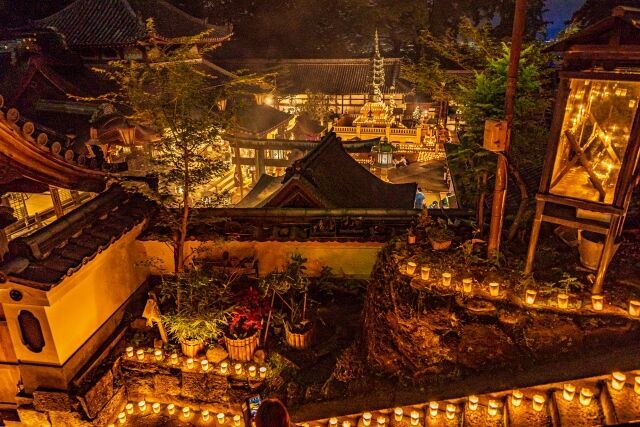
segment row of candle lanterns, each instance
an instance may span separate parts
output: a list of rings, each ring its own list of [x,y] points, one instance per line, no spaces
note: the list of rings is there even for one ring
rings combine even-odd
[[[591,296],[591,301],[593,310],[601,312],[604,308],[604,296],[597,294]],[[633,317],[640,317],[640,301],[636,300],[629,300],[628,314]],[[565,293],[559,293],[557,296],[557,307],[561,309],[569,309],[569,295]],[[536,302],[537,291],[533,289],[527,289],[525,293],[525,301],[527,305],[532,305]],[[473,278],[463,278],[462,283],[463,293],[471,293],[473,286]],[[500,294],[500,284],[497,282],[491,282],[489,285],[489,294],[493,297],[498,297]],[[441,278],[441,284],[445,287],[450,287],[452,280],[452,274],[448,272],[443,272]],[[425,281],[430,279],[430,266],[421,266],[420,271],[420,278]],[[406,274],[412,276],[416,273],[417,265],[414,261],[408,261],[406,267]]]
[[[145,414],[150,412],[158,414],[162,411],[162,406],[159,402],[155,402],[150,405],[145,401],[143,400],[136,405],[131,402],[126,404],[124,410],[117,415],[117,422],[120,424],[125,424],[128,416],[134,415],[136,412],[136,406],[139,414]],[[196,414],[190,407],[186,406],[181,409],[181,415],[185,420],[189,419]],[[220,411],[215,417],[219,425],[223,425],[227,422],[228,418],[226,414]],[[201,420],[204,422],[210,421],[212,417],[208,409],[203,409],[200,413]],[[179,410],[173,402],[166,405],[166,410],[169,415],[174,415]],[[233,427],[239,427],[241,424],[241,419],[240,415],[234,415],[231,419],[233,422]],[[151,411],[149,411],[149,407],[151,407]],[[114,426],[112,423],[110,426]]]
[[[254,365],[249,365],[247,368],[248,377],[265,379],[267,374],[267,366],[262,366],[258,368]],[[135,349],[131,346],[126,348],[125,352],[128,358],[135,358],[140,361],[146,360],[146,352],[142,349],[133,350]],[[213,371],[211,364],[207,359],[202,359],[199,364],[202,372],[206,372]],[[220,363],[219,370],[220,374],[225,375],[230,372],[229,366],[229,362],[224,361]],[[153,360],[158,361],[164,360],[164,352],[160,349],[156,349],[153,354]],[[233,365],[233,370],[236,375],[242,375],[244,371],[244,367],[240,362]],[[180,357],[175,352],[170,355],[170,364],[177,365],[180,361]],[[185,363],[186,369],[193,369],[197,362],[192,358],[187,358]]]

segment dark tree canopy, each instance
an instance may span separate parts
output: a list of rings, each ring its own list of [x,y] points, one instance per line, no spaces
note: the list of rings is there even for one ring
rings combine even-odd
[[[612,9],[617,6],[625,6],[640,7],[640,0],[586,0],[583,6],[574,13],[571,20],[572,23],[582,26],[587,26],[607,17],[611,15]]]

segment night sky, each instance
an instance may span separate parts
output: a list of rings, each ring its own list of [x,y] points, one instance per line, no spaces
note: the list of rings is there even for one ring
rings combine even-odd
[[[574,11],[584,4],[585,0],[547,0],[547,8],[548,10],[545,16],[545,19],[550,22],[548,29],[548,37],[553,38],[564,26],[565,21],[569,19]]]

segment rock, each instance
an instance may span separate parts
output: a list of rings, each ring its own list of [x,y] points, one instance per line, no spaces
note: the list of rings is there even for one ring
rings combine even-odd
[[[153,395],[154,390],[154,386],[153,375],[134,372],[125,372],[123,376],[124,382],[126,386],[128,396],[144,396]]]
[[[524,335],[525,341],[530,352],[535,356],[549,357],[562,353],[567,353],[581,347],[583,340],[583,333],[571,319],[562,316],[545,314],[543,315],[532,316],[532,320],[529,326],[524,329]]]
[[[99,413],[95,419],[93,420],[93,424],[97,426],[102,426],[106,425],[114,420],[127,402],[126,390],[124,386],[121,386],[115,393],[112,398]]]
[[[91,419],[95,418],[100,410],[110,401],[114,394],[114,385],[112,372],[109,370],[82,396],[78,396],[87,416]]]
[[[164,345],[164,341],[160,339],[154,339],[154,349],[162,349]]]
[[[206,354],[206,358],[211,362],[215,364],[218,364],[228,358],[228,353],[222,346],[218,346],[211,347],[207,350]]]
[[[266,360],[266,354],[264,350],[260,349],[255,351],[253,357],[253,361],[258,364],[264,364]]]
[[[489,366],[497,366],[515,360],[520,353],[517,346],[513,342],[507,335],[495,326],[478,324],[469,324],[463,328],[460,342],[458,346],[458,362],[464,366],[475,370]]]
[[[222,402],[228,388],[228,381],[226,377],[215,373],[203,373],[182,371],[182,383],[181,394],[185,397],[196,399],[208,402]]]
[[[315,384],[306,387],[304,395],[304,402],[307,403],[321,400],[322,397],[321,392],[321,385],[317,384]]]
[[[286,387],[286,404],[289,406],[296,406],[302,403],[303,399],[303,392],[302,387],[298,384],[294,382],[289,382]]]
[[[52,410],[63,411],[70,411],[74,409],[74,401],[68,393],[61,391],[53,391],[37,390],[33,392],[33,406],[38,411],[44,412]]]
[[[157,374],[153,376],[154,389],[155,393],[160,394],[164,394],[173,396],[177,396],[181,394],[181,389],[180,378],[172,375]]]
[[[51,427],[91,427],[92,424],[81,419],[79,414],[72,412],[50,411],[49,414],[49,418],[51,422]]]
[[[132,321],[130,325],[133,330],[149,330],[150,328],[147,324],[146,320],[142,318],[137,318]]]
[[[21,423],[28,427],[47,427],[51,426],[51,424],[47,415],[47,414],[31,409],[18,408],[17,410]]]

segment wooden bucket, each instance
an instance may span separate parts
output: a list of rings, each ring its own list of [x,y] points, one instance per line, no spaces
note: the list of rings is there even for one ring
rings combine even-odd
[[[180,342],[181,346],[182,352],[186,357],[193,358],[197,356],[200,352],[204,350],[204,344],[202,341],[194,340],[186,340]]]
[[[302,350],[306,349],[310,347],[313,341],[315,329],[315,324],[309,330],[302,334],[299,334],[291,332],[287,324],[285,324],[285,333],[287,344],[291,347],[295,349]]]
[[[431,245],[434,250],[444,250],[448,249],[451,245],[452,244],[452,240],[444,241],[440,241],[430,240]]]
[[[257,332],[253,335],[244,339],[232,339],[225,336],[225,343],[230,359],[245,362],[251,361],[254,353],[259,343],[259,332]]]

